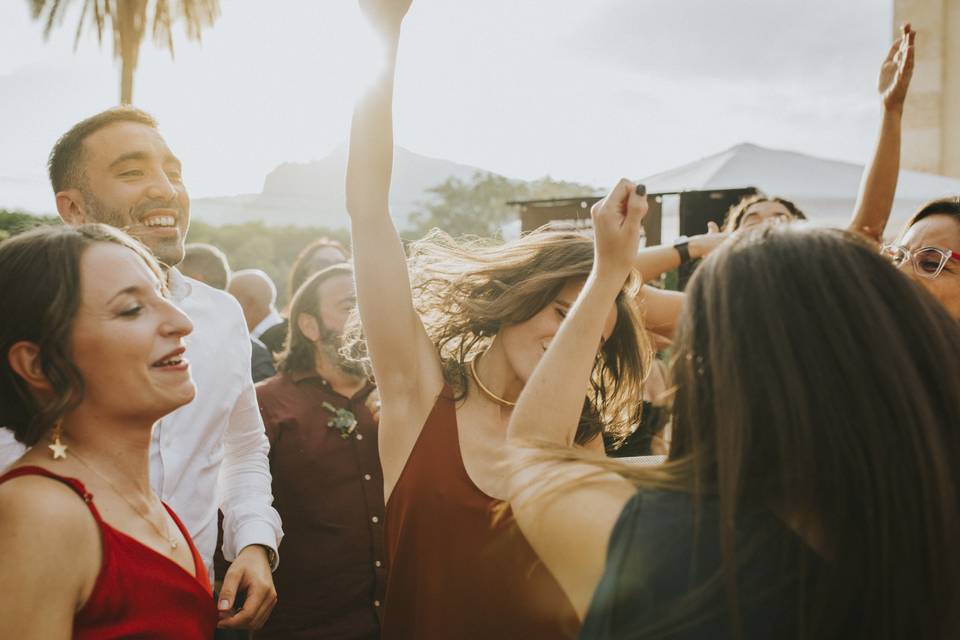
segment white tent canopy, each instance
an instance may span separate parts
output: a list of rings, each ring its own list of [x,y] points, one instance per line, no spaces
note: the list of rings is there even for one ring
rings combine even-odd
[[[863,165],[821,158],[795,152],[771,149],[744,142],[715,155],[645,178],[643,182],[651,193],[753,187],[769,195],[781,196],[796,203],[814,223],[833,226],[846,226],[852,213],[863,171]],[[887,236],[897,234],[904,221],[924,202],[934,198],[960,195],[960,180],[941,176],[910,171],[901,171],[891,219],[887,229]]]

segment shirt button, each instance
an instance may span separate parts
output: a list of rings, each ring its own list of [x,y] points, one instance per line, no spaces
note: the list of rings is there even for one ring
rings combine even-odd
[[[380,568],[382,565],[381,561],[377,560],[374,563],[375,567]]]
[[[377,523],[379,522],[379,518],[377,516],[373,516],[371,519],[371,520],[373,523]]]
[[[381,604],[379,600],[374,600],[373,604],[375,608],[376,607],[380,607]]]
[[[356,438],[357,440],[361,440],[363,439],[363,435],[361,433],[357,433]]]
[[[372,477],[370,474],[366,474],[362,477],[364,477],[364,479],[368,481],[372,479]]]

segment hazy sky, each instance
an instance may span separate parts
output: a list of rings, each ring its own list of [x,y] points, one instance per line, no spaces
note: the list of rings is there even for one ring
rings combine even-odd
[[[396,116],[398,142],[416,152],[474,165],[520,179],[548,175],[605,186],[622,175],[638,177],[674,167],[744,141],[862,163],[870,149],[880,116],[875,84],[877,71],[893,35],[890,0],[444,0],[416,0],[405,24],[398,79]],[[266,174],[281,162],[319,159],[347,138],[352,102],[371,63],[372,47],[354,0],[221,0],[222,15],[200,44],[186,42],[177,27],[176,59],[145,42],[134,87],[135,103],[157,116],[168,142],[184,162],[186,181],[194,197],[259,192]],[[85,34],[74,53],[75,13],[44,42],[41,23],[31,21],[27,0],[7,0],[0,5],[0,205],[52,209],[52,196],[46,195],[45,159],[55,139],[73,123],[118,101],[118,68],[108,41],[100,48],[92,31]]]

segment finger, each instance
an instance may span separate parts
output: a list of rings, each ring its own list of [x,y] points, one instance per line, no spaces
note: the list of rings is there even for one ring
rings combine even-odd
[[[220,613],[227,613],[232,609],[243,572],[233,564],[228,570],[224,578],[218,599],[218,604],[217,608]]]
[[[893,62],[897,53],[900,49],[902,41],[903,41],[902,37],[898,37],[892,44],[885,59],[885,62]]]
[[[266,594],[266,590],[262,588],[258,589],[254,587],[250,587],[247,591],[247,596],[242,608],[231,616],[221,621],[222,628],[235,629],[245,629],[250,627],[261,605]]]
[[[649,207],[648,201],[646,195],[638,195],[638,187],[631,190],[629,194],[626,217],[624,223],[633,226],[638,226],[642,224],[643,219],[647,214]]]
[[[258,629],[262,628],[272,612],[277,601],[276,592],[272,590],[266,594],[262,604],[256,614],[252,623],[252,629]]]
[[[898,72],[897,84],[902,87],[906,87],[912,78],[915,62],[915,58],[914,47],[910,46],[907,50],[906,54]]]
[[[719,227],[716,222],[712,221],[708,221],[707,225],[709,234],[716,234],[720,232]]]

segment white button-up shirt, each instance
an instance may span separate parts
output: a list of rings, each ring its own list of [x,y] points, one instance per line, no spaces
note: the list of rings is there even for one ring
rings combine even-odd
[[[280,516],[272,506],[272,483],[268,460],[269,444],[258,407],[250,371],[251,347],[246,325],[239,305],[232,296],[182,275],[175,269],[170,269],[168,279],[172,299],[191,319],[195,330],[184,339],[197,394],[192,402],[167,415],[153,427],[150,451],[150,478],[154,490],[177,514],[189,532],[213,579],[213,559],[217,536],[217,507],[224,512],[224,557],[231,562],[246,545],[259,544],[277,551],[282,535]],[[25,448],[13,439],[12,431],[0,428],[0,469],[7,467],[24,453]]]

